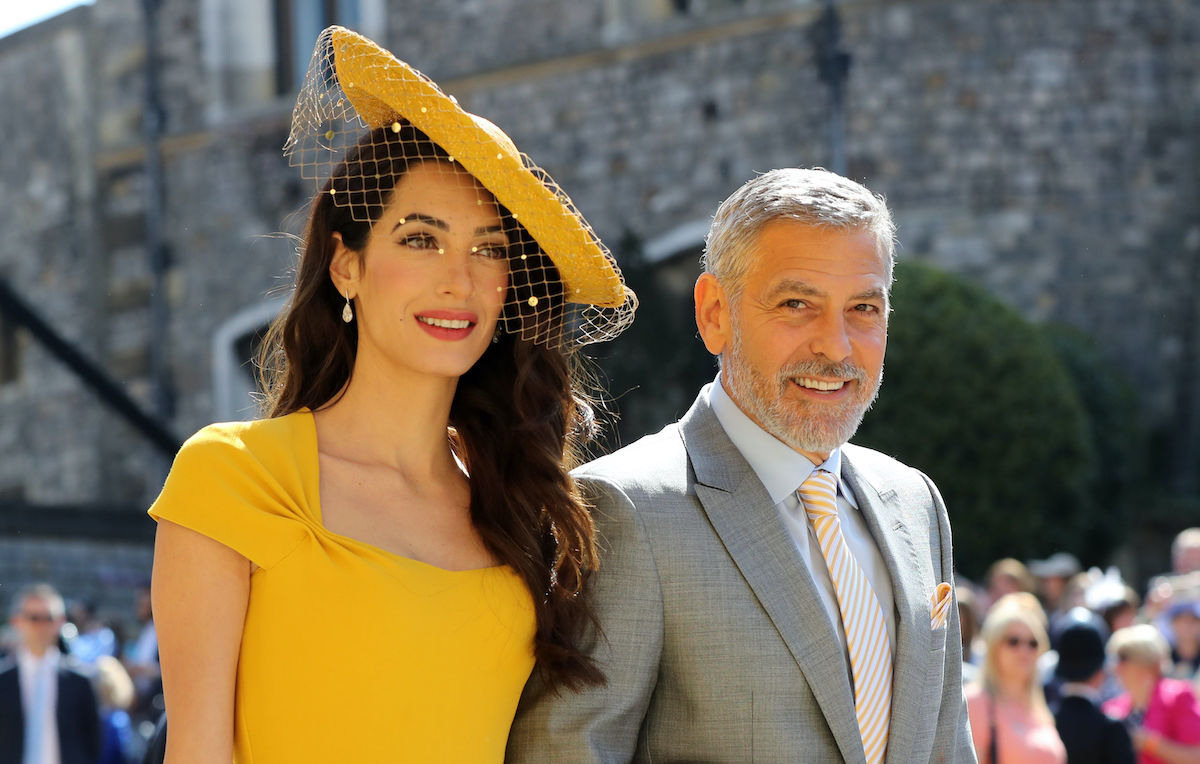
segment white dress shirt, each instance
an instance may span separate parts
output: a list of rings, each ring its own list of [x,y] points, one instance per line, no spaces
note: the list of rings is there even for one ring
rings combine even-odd
[[[41,707],[40,750],[41,754],[38,764],[61,764],[58,736],[56,709],[57,705],[58,671],[60,656],[59,650],[51,647],[40,659],[21,646],[16,653],[23,713],[26,721],[36,714],[35,703],[39,695],[37,685],[40,681],[43,685],[40,695]],[[27,753],[30,749],[31,741],[27,740],[23,744]]]
[[[825,609],[845,649],[846,639],[834,588],[815,533],[796,491],[814,470],[823,468],[838,478],[837,506],[841,529],[849,550],[863,570],[882,608],[893,656],[896,648],[895,610],[891,578],[852,492],[840,475],[840,449],[835,450],[823,464],[816,465],[806,457],[761,428],[742,411],[725,390],[719,373],[709,392],[709,404],[726,433],[762,483],[780,515],[796,547],[801,564],[807,569],[815,582]]]

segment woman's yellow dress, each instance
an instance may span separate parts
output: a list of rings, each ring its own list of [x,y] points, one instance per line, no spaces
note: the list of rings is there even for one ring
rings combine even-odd
[[[150,514],[193,529],[234,549],[255,564],[236,678],[234,761],[238,764],[294,764],[302,762],[501,762],[518,698],[533,666],[534,611],[531,596],[518,575],[506,566],[454,572],[389,553],[373,545],[326,531],[321,518],[316,430],[311,412],[305,411],[256,422],[211,425],[185,443]]]

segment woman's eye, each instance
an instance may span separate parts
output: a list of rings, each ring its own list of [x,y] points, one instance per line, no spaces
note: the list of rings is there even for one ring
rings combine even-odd
[[[488,259],[503,259],[507,257],[507,249],[506,245],[498,244],[487,244],[478,246],[473,248],[473,252]]]
[[[425,233],[415,233],[404,236],[399,243],[403,246],[416,249],[430,249],[437,248],[437,241],[432,235]]]

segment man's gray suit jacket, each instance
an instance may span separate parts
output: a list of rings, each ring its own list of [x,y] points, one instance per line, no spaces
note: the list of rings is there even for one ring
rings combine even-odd
[[[601,544],[601,565],[594,579],[593,599],[602,633],[589,639],[590,651],[607,677],[607,686],[580,691],[548,692],[533,678],[526,688],[511,732],[507,759],[513,762],[859,762],[865,760],[856,722],[846,654],[813,581],[766,490],[710,410],[706,389],[680,422],[579,469],[576,476],[594,508]],[[975,761],[961,684],[961,646],[957,610],[952,604],[947,626],[932,629],[932,599],[938,583],[953,581],[948,517],[937,490],[924,475],[872,450],[844,445],[841,475],[852,489],[889,572],[894,590],[896,629],[892,706],[887,763]]]

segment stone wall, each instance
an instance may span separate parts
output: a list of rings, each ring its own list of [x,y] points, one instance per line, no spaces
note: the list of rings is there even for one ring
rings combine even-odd
[[[0,42],[0,78],[5,84],[0,119],[3,149],[0,153],[0,227],[0,273],[70,340],[97,358],[103,330],[94,322],[103,296],[88,288],[99,281],[101,250],[95,238],[95,179],[90,167],[95,147],[90,111],[89,72],[91,65],[85,8]],[[88,397],[77,380],[60,372],[57,364],[22,336],[22,377],[0,388],[0,445],[0,491],[38,501],[57,501],[94,492],[100,480],[97,450],[98,433]]]

